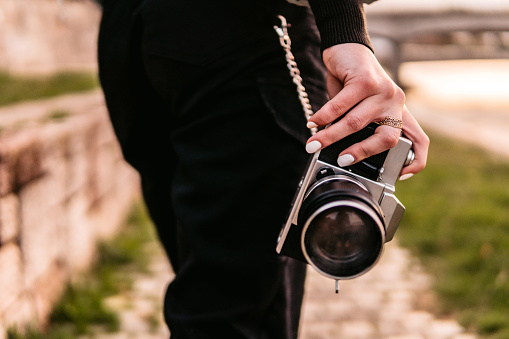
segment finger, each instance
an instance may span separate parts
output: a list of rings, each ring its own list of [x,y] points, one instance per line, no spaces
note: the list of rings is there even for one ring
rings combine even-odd
[[[351,85],[344,87],[308,120],[316,126],[325,126],[333,122],[338,118],[346,113],[363,100],[369,97],[372,93],[370,90],[369,95],[360,89],[359,86]]]
[[[374,97],[363,101],[349,112],[342,119],[313,135],[308,141],[308,143],[315,141],[319,142],[322,149],[345,137],[360,130],[373,121],[381,121],[387,114],[386,110]]]
[[[429,138],[412,115],[405,105],[403,112],[403,130],[405,137],[412,141],[413,145],[412,146],[415,156],[414,160],[412,164],[403,168],[399,175],[409,177],[410,174],[416,174],[425,168],[427,161],[428,151],[430,142]]]
[[[349,147],[340,153],[338,159],[338,164],[340,167],[349,166],[377,154],[387,150],[393,147],[398,143],[401,132],[400,129],[388,126],[379,126],[373,135]]]

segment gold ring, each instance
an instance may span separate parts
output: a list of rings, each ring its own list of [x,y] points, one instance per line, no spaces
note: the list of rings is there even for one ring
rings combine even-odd
[[[385,125],[396,128],[401,129],[402,129],[403,125],[403,123],[401,119],[394,117],[390,116],[386,116],[382,121],[378,122],[375,122],[379,125]]]

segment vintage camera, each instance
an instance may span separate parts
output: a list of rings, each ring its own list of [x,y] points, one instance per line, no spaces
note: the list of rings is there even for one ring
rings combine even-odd
[[[383,251],[384,243],[392,239],[403,215],[405,208],[395,196],[395,185],[402,167],[410,164],[414,157],[411,141],[402,136],[395,147],[351,166],[342,168],[337,165],[338,155],[349,146],[372,135],[378,125],[372,123],[362,130],[347,137],[329,146],[314,154],[300,182],[287,220],[280,233],[276,249],[278,253],[306,262],[312,266],[321,274],[336,280],[336,293],[338,280],[354,278],[366,272],[376,264]]]

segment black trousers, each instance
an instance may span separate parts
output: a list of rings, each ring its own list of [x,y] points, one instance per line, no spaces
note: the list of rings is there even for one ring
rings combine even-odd
[[[150,101],[140,107],[134,120],[141,121],[139,128],[133,127],[132,137],[120,142],[135,160],[137,155],[128,149],[134,139],[141,159],[145,148],[152,158],[144,162],[131,162],[140,171],[145,201],[176,274],[175,278],[168,286],[164,306],[165,318],[173,338],[297,338],[306,267],[304,263],[277,255],[275,248],[278,235],[287,215],[295,191],[309,157],[304,150],[304,141],[308,138],[303,112],[273,25],[278,23],[275,8],[246,8],[249,18],[240,16],[217,25],[207,31],[210,18],[228,18],[214,6],[190,10],[187,1],[181,4],[150,0],[139,12],[133,39],[139,39],[139,59],[135,59],[145,79],[137,79],[145,85],[140,90]],[[294,50],[312,101],[317,108],[325,102],[323,71],[320,64],[317,34],[308,9],[287,6],[278,9],[292,22]],[[122,136],[122,115],[111,114],[117,133]],[[192,21],[178,19],[186,11],[192,12]],[[102,80],[106,88],[112,79],[103,75]],[[228,7],[236,15],[244,9]],[[187,23],[191,32],[183,33],[182,29]]]

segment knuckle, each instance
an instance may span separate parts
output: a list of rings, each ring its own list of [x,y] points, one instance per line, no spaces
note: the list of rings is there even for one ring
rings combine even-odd
[[[391,81],[386,81],[379,85],[379,91],[386,100],[390,100],[397,103],[402,105],[405,103],[406,97],[404,92],[398,85]]]
[[[399,86],[395,85],[394,86],[392,92],[392,97],[399,103],[404,104],[406,100],[406,97],[404,92]]]
[[[329,104],[329,108],[330,115],[333,119],[334,118],[341,116],[345,111],[343,105],[335,101],[330,101]]]
[[[361,143],[358,145],[355,159],[364,159],[370,156],[371,155],[369,150],[366,146]]]
[[[426,160],[421,160],[417,161],[414,161],[413,166],[415,171],[419,172],[423,170],[426,166]]]
[[[428,135],[424,134],[424,135],[423,139],[426,146],[427,148],[430,144],[430,137],[429,139]]]
[[[399,137],[393,134],[384,134],[382,135],[381,136],[381,144],[384,148],[389,149],[394,147],[398,143]]]
[[[370,77],[371,78],[363,78],[361,82],[360,80],[359,87],[360,85],[360,90],[365,93],[375,93],[380,87],[379,83],[375,79]]]
[[[363,123],[362,119],[357,116],[353,115],[346,115],[344,119],[343,119],[345,123],[348,128],[349,129],[353,131],[357,131],[361,129],[363,127]]]

